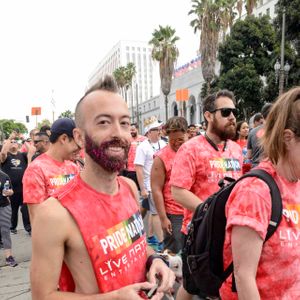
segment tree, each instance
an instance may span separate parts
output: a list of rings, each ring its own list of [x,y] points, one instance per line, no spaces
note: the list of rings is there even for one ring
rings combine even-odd
[[[274,52],[277,49],[275,37],[275,32],[268,16],[257,18],[253,16],[247,16],[245,20],[238,20],[233,26],[230,36],[227,36],[226,40],[219,48],[219,59],[221,62],[221,72],[219,86],[221,88],[226,88],[234,92],[237,99],[238,106],[240,109],[240,115],[243,119],[247,118],[255,111],[259,111],[265,99],[265,94],[263,78],[267,78],[266,82],[269,84],[268,79],[269,74],[274,72],[273,68],[274,62]]]
[[[174,64],[177,59],[179,55],[178,50],[176,46],[176,41],[178,41],[180,37],[175,36],[175,30],[169,26],[164,27],[159,24],[159,30],[155,29],[152,34],[152,38],[148,43],[153,46],[152,53],[152,58],[159,62],[160,75],[161,83],[161,88],[162,92],[165,96],[165,111],[166,121],[168,118],[168,96],[170,92],[174,68]]]
[[[37,128],[40,129],[41,127],[46,125],[51,126],[51,122],[47,119],[43,119],[42,121],[38,123]],[[59,119],[61,117],[60,115]]]
[[[67,118],[74,119],[74,113],[69,110],[65,110],[67,111],[61,113],[58,118]]]
[[[253,11],[253,10],[257,4],[258,0],[245,0],[246,4],[247,15],[250,16],[248,15],[252,15]]]
[[[232,27],[233,21],[235,16],[234,9],[237,2],[236,0],[192,0],[192,8],[188,15],[192,14],[197,15],[195,19],[191,21],[190,25],[193,27],[195,32],[200,31],[200,46],[199,50],[201,55],[202,74],[206,84],[206,88],[208,95],[210,92],[210,86],[215,77],[215,72],[220,32],[223,31],[223,38],[224,40],[226,31]]]
[[[132,84],[132,80],[136,73],[136,68],[134,64],[134,63],[129,62],[126,67],[122,66],[121,66],[113,71],[113,75],[117,83],[117,84],[121,91],[122,96],[124,97],[126,102],[127,102],[127,92],[130,86],[131,88]]]
[[[286,19],[285,26],[286,24],[285,41],[286,41],[285,48],[285,60],[288,61],[291,66],[290,70],[289,75],[288,87],[300,85],[300,32],[299,28],[300,20],[300,13],[299,9],[300,5],[300,0],[279,0],[276,6],[276,17],[274,23],[276,29],[278,42],[280,41],[282,32],[282,17],[284,10],[286,15]],[[278,56],[280,56],[279,51]]]
[[[27,133],[28,131],[25,125],[12,119],[1,119],[0,122],[0,134],[1,140],[2,140],[9,137],[13,130],[17,129],[21,134]]]
[[[247,119],[255,112],[259,111],[263,103],[262,101],[263,83],[255,68],[253,64],[241,64],[236,66],[227,72],[220,76],[220,82],[219,84],[221,88],[229,90],[233,92],[237,100],[237,106],[239,109],[239,119]]]

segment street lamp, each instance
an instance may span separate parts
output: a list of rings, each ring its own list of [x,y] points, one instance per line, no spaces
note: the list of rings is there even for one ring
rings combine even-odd
[[[274,66],[276,83],[278,82],[278,77],[279,79],[279,94],[280,96],[283,92],[284,88],[284,80],[286,85],[288,84],[288,74],[291,68],[288,62],[287,61],[284,65],[284,60],[285,40],[285,17],[286,17],[285,13],[285,9],[283,10],[282,21],[282,30],[281,49],[281,50],[280,64],[278,60],[277,60]]]

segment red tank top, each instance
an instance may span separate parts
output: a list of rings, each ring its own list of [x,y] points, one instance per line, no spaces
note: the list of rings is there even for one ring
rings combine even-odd
[[[155,154],[155,156],[158,156],[162,161],[165,167],[166,172],[165,173],[165,183],[163,188],[163,192],[165,208],[166,212],[170,214],[179,215],[183,215],[184,209],[183,211],[183,207],[174,200],[171,193],[171,189],[170,180],[172,168],[176,152],[171,149],[169,145],[168,145]]]
[[[134,283],[144,281],[146,272],[145,268],[146,262],[146,242],[143,221],[130,187],[121,177],[118,178],[119,192],[113,196],[97,192],[80,179],[80,175],[68,184],[55,193],[54,195],[70,213],[78,225],[92,263],[100,294],[115,290]],[[74,291],[74,283],[65,265],[62,271],[60,282],[60,290],[65,291]]]

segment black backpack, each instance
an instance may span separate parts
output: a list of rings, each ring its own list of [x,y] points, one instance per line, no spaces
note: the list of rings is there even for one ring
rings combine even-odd
[[[191,294],[198,295],[202,297],[218,297],[220,287],[233,271],[233,263],[225,271],[223,264],[223,249],[225,237],[226,220],[225,213],[225,206],[231,192],[237,182],[247,177],[258,177],[267,183],[270,189],[272,201],[272,208],[271,219],[269,224],[265,241],[270,238],[280,224],[282,213],[282,201],[278,187],[271,175],[260,169],[254,169],[241,177],[236,181],[231,178],[224,178],[232,182],[226,185],[223,183],[220,190],[211,196],[204,202],[198,206],[194,214],[185,242],[182,253],[183,267],[183,287]],[[235,285],[233,279],[233,291],[235,291]]]

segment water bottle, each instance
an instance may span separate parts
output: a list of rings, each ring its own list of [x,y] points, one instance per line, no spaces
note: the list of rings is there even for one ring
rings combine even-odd
[[[3,196],[7,196],[5,194],[6,191],[10,189],[10,185],[9,180],[6,180],[3,186],[3,188],[2,192]]]

